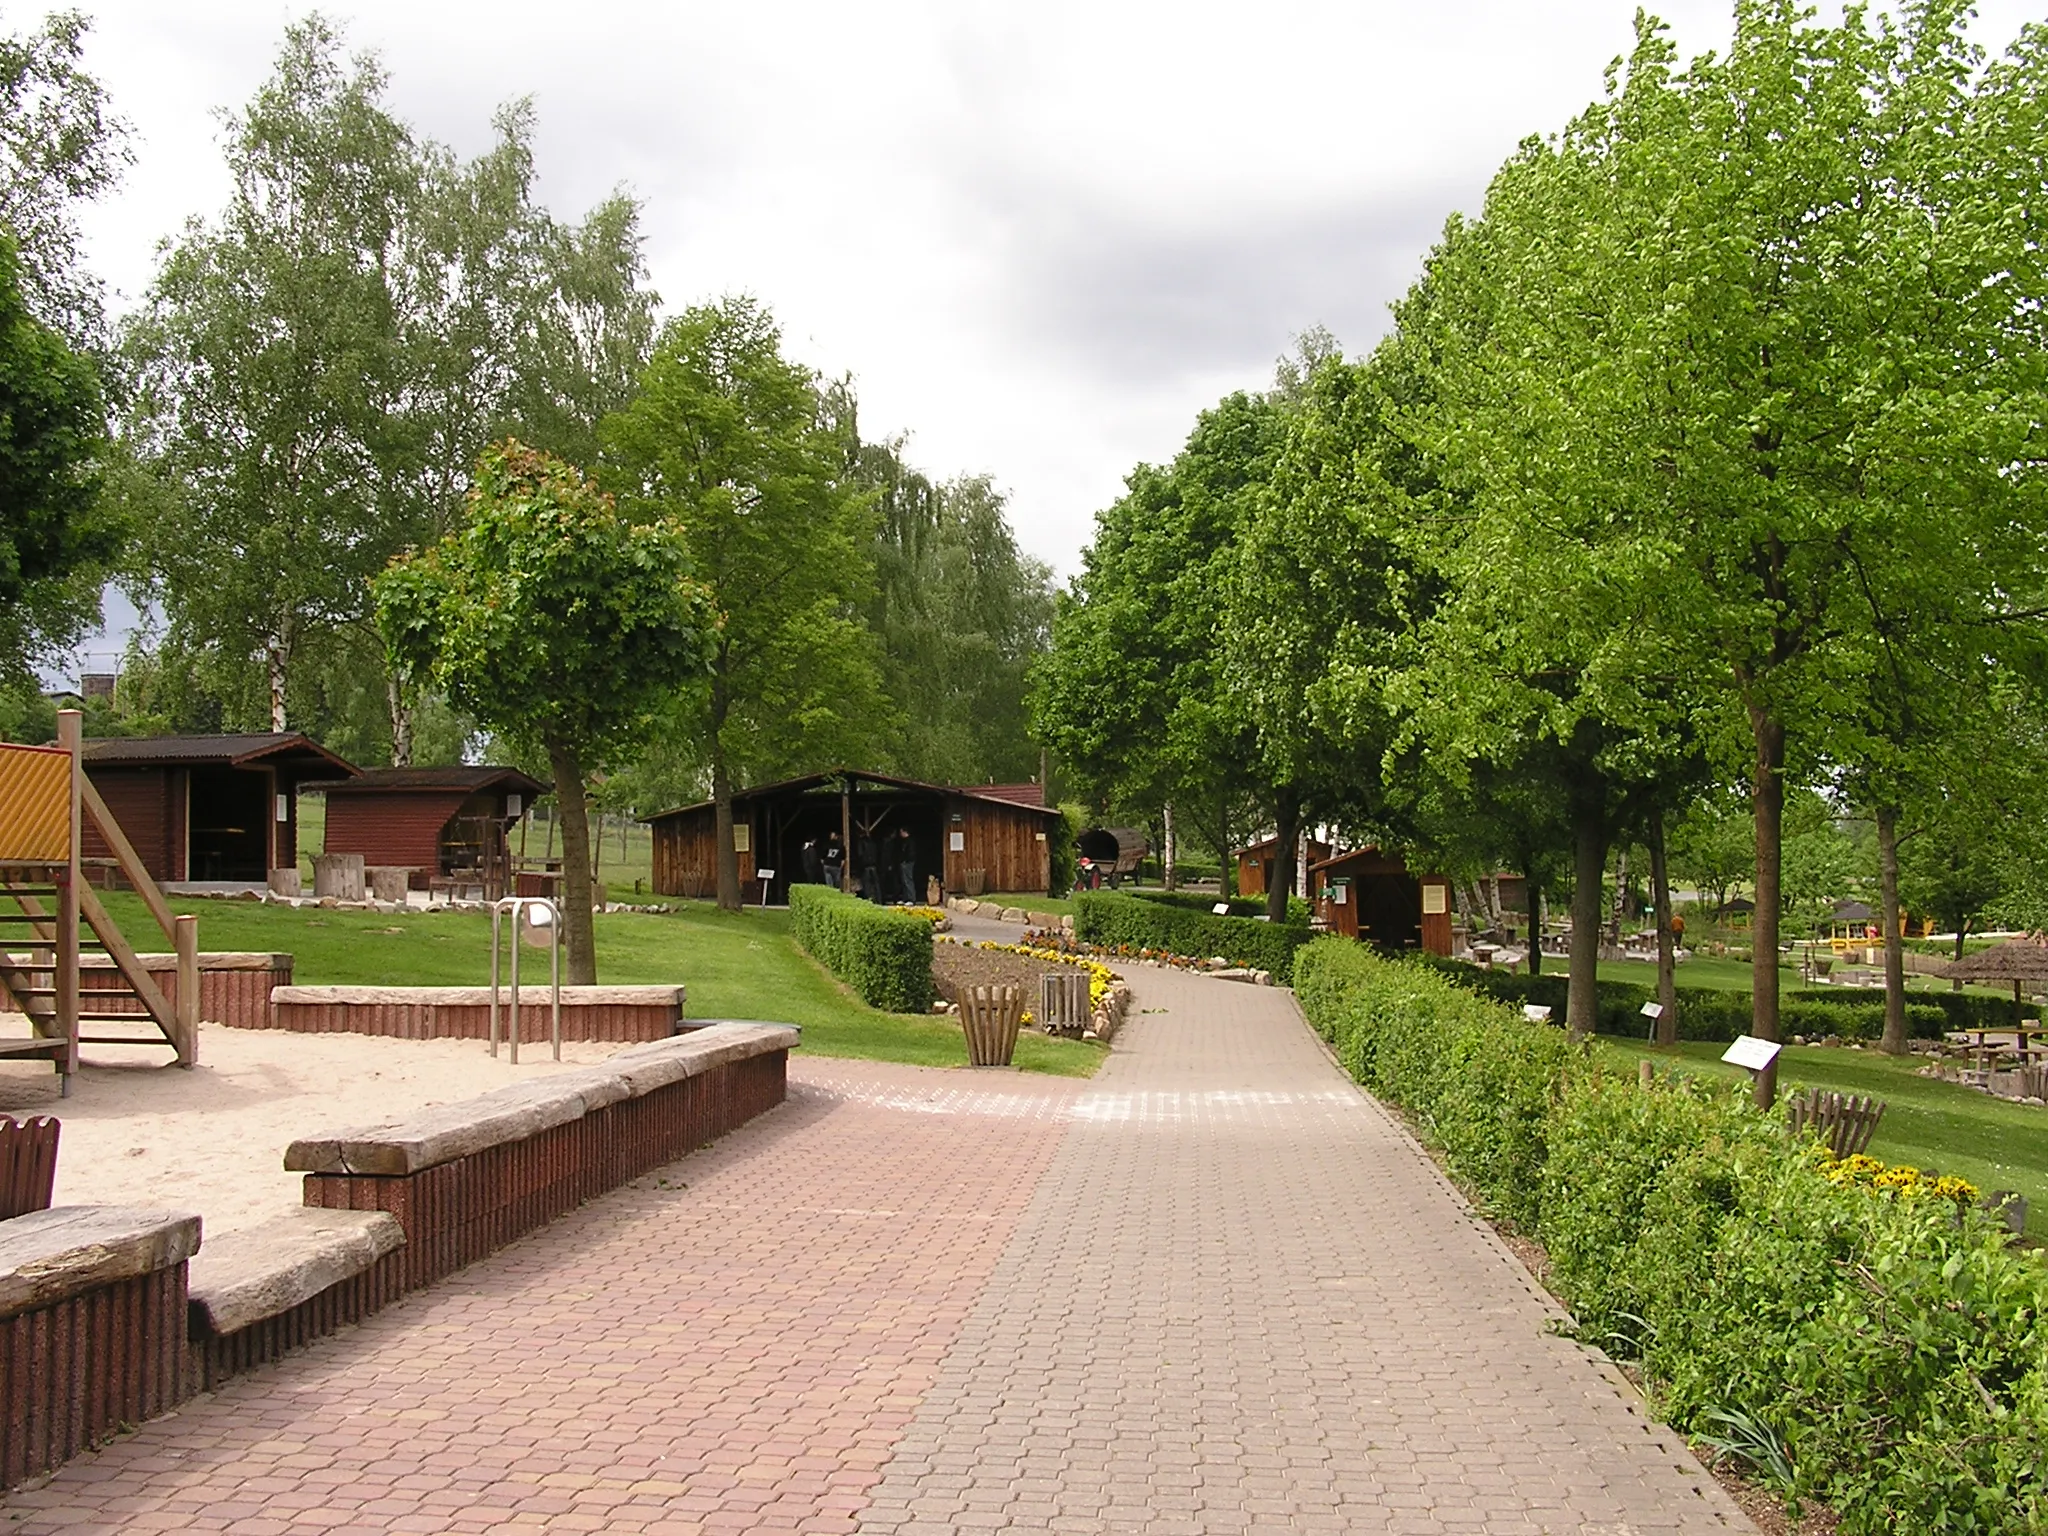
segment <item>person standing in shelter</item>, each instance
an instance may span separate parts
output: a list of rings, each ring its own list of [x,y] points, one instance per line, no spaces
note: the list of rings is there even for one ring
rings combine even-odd
[[[914,906],[918,900],[916,882],[916,848],[911,832],[907,827],[900,827],[893,841],[895,845],[895,858],[903,903]]]
[[[878,870],[880,880],[878,901],[886,904],[898,901],[900,894],[901,882],[899,862],[900,841],[895,835],[884,835],[879,839]]]
[[[823,883],[824,877],[823,868],[817,839],[813,838],[803,842],[801,853],[801,864],[805,883],[816,884]]]
[[[861,885],[861,894],[875,904],[883,904],[887,899],[882,890],[879,869],[879,853],[878,842],[871,827],[865,827],[860,830],[855,842],[856,866]]]
[[[842,873],[845,861],[845,849],[838,832],[834,830],[828,837],[821,855],[824,883],[835,889],[843,889]]]

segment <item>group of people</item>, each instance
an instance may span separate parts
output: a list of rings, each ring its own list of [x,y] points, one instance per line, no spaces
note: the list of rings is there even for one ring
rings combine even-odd
[[[861,829],[852,848],[857,893],[878,904],[917,903],[915,842],[908,827],[899,827],[894,834],[877,837],[873,828]],[[823,839],[809,839],[801,847],[805,880],[843,889],[848,851],[838,830]]]

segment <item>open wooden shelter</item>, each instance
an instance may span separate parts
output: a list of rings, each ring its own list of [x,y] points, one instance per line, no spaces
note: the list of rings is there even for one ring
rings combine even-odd
[[[1050,880],[1049,835],[1058,832],[1059,810],[968,788],[929,784],[870,771],[840,767],[734,793],[732,833],[743,890],[749,899],[764,899],[759,871],[772,870],[764,898],[772,903],[786,900],[789,884],[804,882],[803,846],[839,831],[849,855],[843,881],[848,890],[861,875],[852,854],[863,832],[893,839],[902,828],[911,833],[914,887],[921,899],[934,875],[945,892],[1046,891]],[[705,801],[646,817],[653,830],[653,887],[660,894],[698,898],[715,894],[717,848],[714,803]]]
[[[1321,881],[1316,913],[1328,931],[1397,951],[1418,948],[1434,954],[1449,956],[1452,948],[1452,925],[1449,881],[1440,874],[1412,874],[1402,856],[1371,846],[1328,858],[1311,867],[1311,878]]]
[[[82,743],[83,768],[150,875],[156,881],[264,885],[271,870],[297,865],[296,793],[303,781],[355,777],[356,768],[299,732],[91,739]],[[83,835],[86,858],[105,862],[113,851],[94,827]]]
[[[430,888],[436,876],[476,882],[491,900],[511,889],[509,834],[548,786],[520,770],[506,767],[458,765],[371,769],[350,778],[303,786],[326,793],[325,853],[359,853],[367,866],[397,866],[412,871],[408,884],[417,889]]]
[[[1944,967],[1940,974],[1951,980],[1965,982],[2012,982],[2015,1027],[2021,1023],[2026,990],[2048,988],[2048,935],[2030,934],[1972,953]]]

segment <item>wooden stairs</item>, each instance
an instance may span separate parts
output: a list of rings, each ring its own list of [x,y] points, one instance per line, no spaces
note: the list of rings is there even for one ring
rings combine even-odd
[[[15,838],[0,836],[0,1003],[27,1016],[29,1037],[0,1038],[0,1059],[47,1059],[54,1063],[67,1097],[81,1046],[171,1048],[179,1065],[190,1066],[197,1060],[198,975],[196,918],[175,915],[81,767],[79,715],[65,710],[59,717],[59,748],[70,760],[53,771],[66,779],[68,807],[54,807],[48,797],[52,768],[43,749],[0,748],[0,800],[17,791]],[[83,875],[79,850],[84,820],[89,817],[178,955],[176,999],[166,996]],[[81,957],[89,953],[105,954],[112,966],[94,969],[94,986],[82,986]],[[55,820],[68,809],[68,825],[58,830]],[[21,771],[12,772],[5,754],[12,752]],[[19,756],[38,752],[42,762]]]

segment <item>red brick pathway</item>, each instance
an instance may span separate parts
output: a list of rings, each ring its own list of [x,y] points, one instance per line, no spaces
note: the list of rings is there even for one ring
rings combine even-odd
[[[573,1214],[483,1263],[281,1363],[239,1379],[0,1504],[0,1529],[20,1532],[185,1530],[241,1533],[466,1532],[508,1527],[635,1532],[847,1531],[1002,1253],[1064,1128],[1064,1110],[1082,1085],[1033,1077],[972,1078],[893,1065],[798,1059],[790,1103],[711,1148]]]

